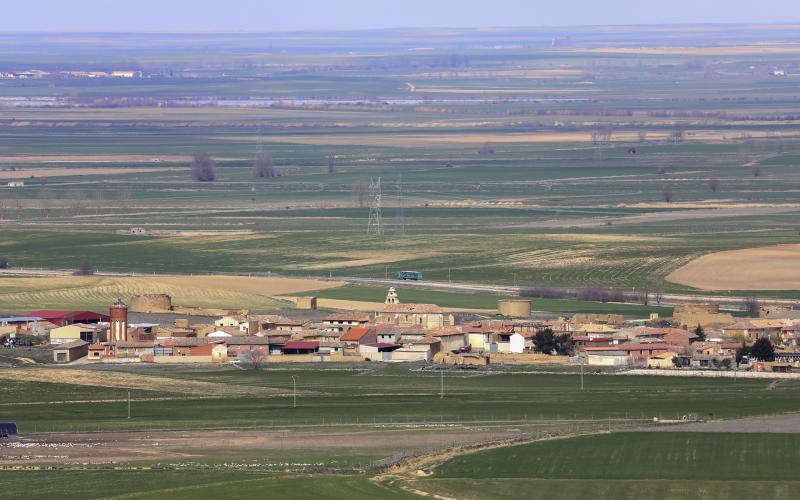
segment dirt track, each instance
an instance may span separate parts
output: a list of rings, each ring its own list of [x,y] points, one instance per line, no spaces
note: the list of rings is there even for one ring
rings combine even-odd
[[[464,428],[426,430],[400,428],[360,431],[305,431],[301,432],[285,430],[251,431],[236,430],[224,431],[188,431],[130,432],[86,434],[37,434],[25,435],[22,440],[0,443],[0,464],[49,463],[101,463],[140,460],[189,459],[198,460],[213,459],[223,452],[227,456],[262,456],[270,451],[305,450],[394,450],[448,445],[454,443],[468,443],[500,437],[507,433],[502,430],[472,430]]]

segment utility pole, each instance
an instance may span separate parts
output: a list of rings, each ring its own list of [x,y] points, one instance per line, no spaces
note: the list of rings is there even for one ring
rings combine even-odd
[[[580,371],[580,377],[581,391],[585,390],[584,389],[584,366],[583,362],[585,355],[585,351],[581,351],[580,353],[579,351]]]
[[[291,378],[293,382],[293,408],[296,408],[296,376],[292,375]]]
[[[369,192],[370,204],[370,208],[367,232],[368,235],[382,236],[384,232],[382,214],[381,210],[382,204],[381,180],[379,176],[376,180],[370,179]]]
[[[444,399],[444,376],[443,378],[444,369],[440,370],[440,399]]]
[[[127,392],[127,418],[130,419],[131,417],[131,394],[129,389]]]

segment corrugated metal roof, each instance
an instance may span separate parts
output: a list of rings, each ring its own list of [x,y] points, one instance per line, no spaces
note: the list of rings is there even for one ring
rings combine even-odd
[[[69,349],[84,346],[90,344],[87,342],[79,339],[68,342],[55,345],[51,348],[54,350]]]
[[[28,322],[43,321],[44,318],[37,316],[17,316],[13,317],[0,317],[0,323],[17,323]]]

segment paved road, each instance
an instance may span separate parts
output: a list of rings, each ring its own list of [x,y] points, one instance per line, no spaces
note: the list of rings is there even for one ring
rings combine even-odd
[[[736,419],[712,421],[708,422],[648,427],[642,430],[649,432],[722,432],[749,433],[800,433],[800,413],[785,414],[742,418]]]
[[[358,284],[413,287],[423,289],[462,292],[480,292],[515,296],[519,295],[522,287],[506,285],[427,281],[405,281],[390,279],[332,276],[309,276],[304,277],[325,280],[343,281]],[[650,305],[671,306],[682,303],[718,303],[722,309],[739,309],[745,297],[664,293],[660,303]],[[41,269],[32,269],[14,268],[16,269],[0,270],[0,276],[25,276],[29,277],[62,276],[70,276],[75,272],[71,270]],[[112,272],[98,271],[94,274],[101,276],[179,276],[175,274]],[[800,306],[800,300],[763,298],[759,298],[761,305],[773,305]],[[230,275],[273,277],[278,278],[283,276],[267,272],[255,272],[253,273],[224,273]]]
[[[426,281],[406,281],[387,279],[382,279],[351,277],[334,277],[335,280],[359,284],[413,287],[424,289],[463,292],[483,292],[504,295],[518,295],[523,287],[505,285]],[[733,309],[738,309],[745,297],[679,294],[668,294],[664,293],[660,303],[651,305],[671,306],[683,303],[718,303],[722,308]],[[759,299],[762,305],[800,305],[800,300],[780,299]]]

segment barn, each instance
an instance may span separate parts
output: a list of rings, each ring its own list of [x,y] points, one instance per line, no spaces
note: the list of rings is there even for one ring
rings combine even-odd
[[[108,315],[96,312],[90,311],[60,310],[40,310],[27,313],[25,316],[32,317],[38,317],[43,319],[60,327],[77,323],[88,324],[94,324],[102,322],[109,322],[110,318]]]
[[[88,355],[88,349],[89,343],[83,340],[78,339],[53,346],[53,358],[55,363],[68,363],[84,357]]]

